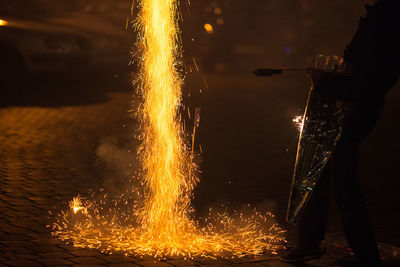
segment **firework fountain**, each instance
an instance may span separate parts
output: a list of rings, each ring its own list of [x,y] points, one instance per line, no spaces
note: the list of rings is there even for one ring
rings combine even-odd
[[[191,206],[192,192],[198,181],[196,170],[184,138],[184,134],[178,118],[181,101],[181,93],[182,79],[178,73],[179,61],[181,54],[178,24],[178,0],[141,0],[139,3],[141,11],[135,26],[139,33],[138,44],[143,50],[139,59],[141,71],[138,80],[140,94],[143,100],[136,114],[141,123],[140,146],[137,152],[143,169],[139,178],[143,188],[133,187],[116,198],[110,198],[105,194],[95,202],[93,195],[85,200],[77,196],[70,204],[70,211],[60,212],[53,226],[53,234],[58,238],[79,247],[95,248],[108,253],[118,252],[137,255],[150,255],[160,258],[177,255],[187,259],[199,256],[212,257],[239,257],[262,254],[267,250],[273,252],[283,243],[283,231],[273,222],[271,214],[253,210],[250,215],[234,212],[215,212],[211,209],[207,217],[199,221],[194,219],[194,214]]]

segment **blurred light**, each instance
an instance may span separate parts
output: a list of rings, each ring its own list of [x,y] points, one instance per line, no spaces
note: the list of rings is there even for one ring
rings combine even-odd
[[[205,12],[210,13],[212,12],[212,8],[210,6],[206,6],[205,8]]]
[[[0,26],[6,26],[8,23],[8,21],[0,19]]]
[[[218,15],[222,14],[222,9],[220,8],[215,8],[214,11],[214,13]]]
[[[216,21],[218,25],[223,25],[224,24],[224,20],[222,18],[218,18],[217,21]]]
[[[304,123],[304,116],[295,116],[292,120],[296,127],[299,131],[301,133],[303,129]]]
[[[205,24],[204,25],[204,29],[208,32],[206,33],[210,33],[210,34],[214,32],[213,26],[211,24],[207,23]]]
[[[84,8],[84,9],[86,12],[90,12],[93,11],[93,6],[91,5],[86,5]]]
[[[290,47],[284,47],[284,50],[286,54],[292,54],[293,51],[292,50]]]

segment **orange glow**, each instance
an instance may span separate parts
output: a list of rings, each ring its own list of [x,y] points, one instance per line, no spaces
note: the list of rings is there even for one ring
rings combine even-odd
[[[8,21],[0,19],[0,26],[6,26],[8,23]]]
[[[214,11],[214,13],[218,15],[222,14],[222,9],[220,8],[215,8]]]
[[[207,32],[208,33],[213,33],[214,31],[214,29],[212,25],[208,23],[206,23],[205,25],[204,23],[204,28]]]
[[[181,96],[182,78],[179,74],[181,47],[178,24],[178,11],[177,0],[140,0],[141,12],[136,27],[139,32],[138,47],[143,49],[140,59],[139,91],[141,98],[141,104],[136,114],[141,126],[140,145],[138,153],[141,164],[141,171],[136,184],[117,197],[109,197],[105,192],[97,201],[87,199],[83,201],[79,196],[70,202],[71,212],[61,212],[53,226],[53,234],[63,241],[72,241],[75,247],[95,248],[105,252],[112,253],[116,251],[141,256],[148,255],[163,259],[170,256],[180,256],[185,259],[199,256],[211,258],[222,257],[243,257],[249,255],[260,255],[266,250],[273,252],[284,243],[283,232],[274,221],[272,214],[259,212],[254,210],[247,215],[235,212],[228,214],[225,207],[215,213],[211,208],[208,215],[201,222],[194,220],[194,211],[191,205],[194,189],[199,180],[197,176],[197,165],[190,162],[190,148],[186,145],[178,111],[181,104]]]
[[[224,20],[222,18],[218,18],[220,19],[217,19],[217,24],[219,25],[223,25],[224,24]]]

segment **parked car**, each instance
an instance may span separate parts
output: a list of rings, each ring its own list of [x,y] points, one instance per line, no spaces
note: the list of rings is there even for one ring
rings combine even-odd
[[[124,23],[124,16],[121,14],[120,25],[118,22],[112,21],[100,15],[88,14],[81,12],[73,12],[60,17],[49,18],[48,21],[55,24],[74,29],[86,34],[91,43],[91,54],[90,63],[93,67],[106,69],[117,68],[128,66],[130,59],[130,52],[135,41],[136,36],[130,28],[126,29]]]
[[[9,85],[22,82],[30,73],[44,72],[67,71],[77,71],[88,66],[90,59],[90,43],[85,35],[73,29],[53,24],[49,24],[41,22],[22,20],[11,20],[1,19],[0,28],[0,83]]]

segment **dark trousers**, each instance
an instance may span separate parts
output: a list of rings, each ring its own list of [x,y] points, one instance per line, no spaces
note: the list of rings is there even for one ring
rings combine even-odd
[[[300,220],[298,230],[298,247],[311,248],[319,246],[325,235],[329,208],[330,192],[331,185],[333,184],[336,201],[339,207],[341,214],[344,231],[350,246],[363,263],[363,266],[379,266],[380,259],[375,237],[370,222],[365,201],[357,178],[357,170],[359,150],[359,142],[341,142],[337,147],[325,170],[308,203]]]

